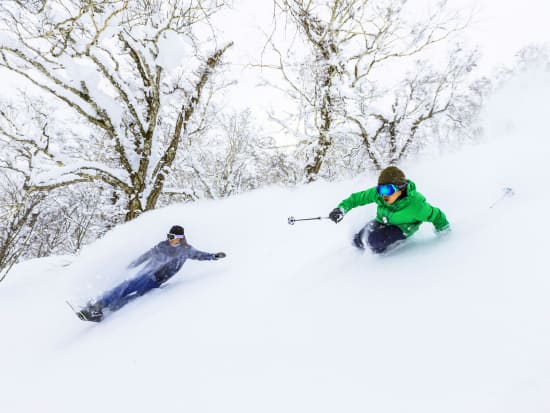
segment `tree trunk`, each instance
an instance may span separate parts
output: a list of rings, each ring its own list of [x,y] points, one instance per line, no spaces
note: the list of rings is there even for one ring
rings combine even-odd
[[[338,74],[336,65],[329,65],[327,68],[325,79],[321,87],[323,91],[323,98],[322,98],[320,111],[321,123],[319,130],[318,145],[314,152],[314,157],[313,161],[306,165],[306,179],[308,183],[310,183],[316,180],[326,156],[328,150],[332,144],[332,140],[329,135],[332,127],[334,113],[333,112],[334,110],[331,92],[333,78]],[[325,55],[326,60],[330,56],[328,52]]]
[[[143,211],[143,209],[139,194],[132,194],[129,199],[128,202],[127,207],[127,211],[125,217],[125,222],[127,222],[139,216]]]

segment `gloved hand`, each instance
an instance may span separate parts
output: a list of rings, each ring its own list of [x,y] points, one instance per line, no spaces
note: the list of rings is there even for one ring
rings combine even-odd
[[[334,208],[329,214],[329,219],[336,223],[340,222],[343,218],[344,217],[344,213],[342,209],[340,208]]]
[[[437,230],[435,230],[436,235],[441,237],[442,236],[446,236],[450,234],[451,233],[451,229],[450,225],[447,225],[447,226],[441,229]]]
[[[152,274],[153,278],[157,283],[161,284],[168,280],[169,276],[168,276],[162,271],[157,271],[157,272]]]
[[[225,256],[227,255],[223,252],[218,252],[213,254],[212,253],[213,260],[217,260],[223,258],[227,257]]]

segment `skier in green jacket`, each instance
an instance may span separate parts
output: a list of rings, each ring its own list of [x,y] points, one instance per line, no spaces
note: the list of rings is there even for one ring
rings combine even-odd
[[[416,185],[410,180],[406,179],[405,174],[398,168],[393,165],[384,169],[380,174],[377,186],[361,192],[354,193],[339,204],[335,209],[330,212],[329,217],[333,222],[339,223],[347,212],[356,207],[372,203],[377,203],[377,214],[375,219],[371,221],[354,236],[353,244],[360,249],[365,249],[365,242],[374,253],[386,252],[389,247],[394,246],[414,234],[423,222],[431,222],[438,233],[447,232],[451,229],[444,213],[439,209],[430,205],[422,194],[416,191]]]

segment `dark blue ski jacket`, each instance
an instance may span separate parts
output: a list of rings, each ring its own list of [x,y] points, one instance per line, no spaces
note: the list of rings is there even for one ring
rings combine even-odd
[[[162,241],[135,260],[127,267],[134,268],[147,261],[147,263],[139,273],[143,274],[149,273],[157,282],[161,283],[166,281],[179,271],[187,259],[204,260],[215,260],[214,254],[200,251],[189,245],[184,238],[180,243],[175,246],[170,245],[169,241]]]

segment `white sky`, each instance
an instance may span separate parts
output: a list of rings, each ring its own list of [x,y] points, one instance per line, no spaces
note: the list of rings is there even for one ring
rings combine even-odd
[[[473,8],[477,11],[472,26],[468,31],[472,40],[480,45],[483,53],[483,58],[481,63],[487,70],[497,65],[510,63],[517,51],[527,44],[536,43],[550,43],[550,0],[450,0],[451,5],[464,8]]]
[[[468,30],[467,37],[480,46],[484,54],[484,63],[487,67],[510,62],[516,52],[523,46],[534,42],[539,43],[550,42],[550,0],[449,0],[449,5],[464,10],[475,10],[475,15],[471,26]],[[226,32],[235,42],[235,49],[239,49],[238,54],[244,56],[258,57],[265,40],[261,32],[269,30],[273,6],[272,0],[234,0],[234,11],[230,14],[234,17],[225,23]],[[435,4],[436,0],[409,0],[409,5],[418,4],[420,8],[428,1]]]

